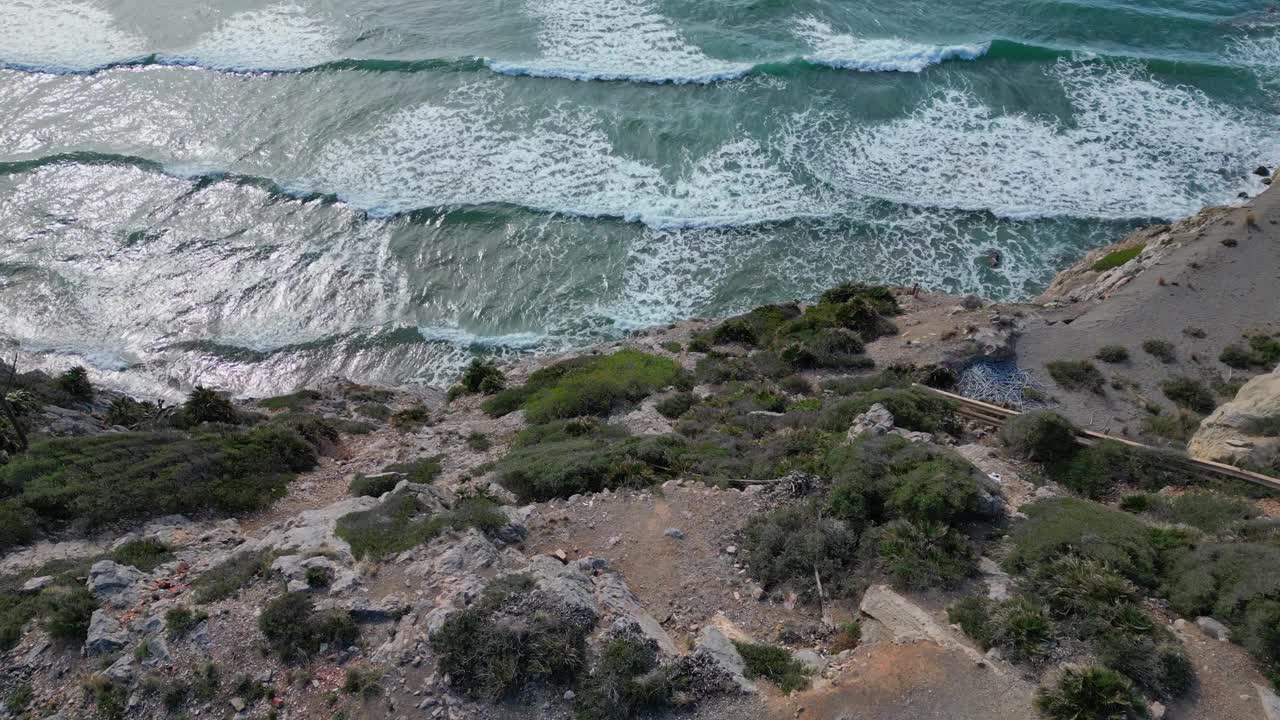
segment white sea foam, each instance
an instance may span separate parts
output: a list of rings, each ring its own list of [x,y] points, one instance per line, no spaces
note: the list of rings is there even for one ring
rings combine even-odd
[[[791,146],[809,149],[809,164],[815,174],[842,191],[908,204],[976,211],[985,210],[1010,218],[1065,216],[1113,219],[1186,216],[1209,204],[1226,202],[1247,183],[1245,172],[1255,164],[1280,161],[1280,144],[1275,140],[1276,120],[1214,102],[1196,89],[1164,84],[1133,68],[1061,61],[1048,72],[1060,83],[1071,107],[1071,116],[1062,122],[1051,117],[999,113],[962,88],[942,91],[907,117],[877,125],[840,127],[840,120],[804,118]]]
[[[497,72],[585,80],[625,80],[660,83],[708,83],[742,76],[751,70],[751,65],[712,58],[687,41],[671,20],[657,12],[651,0],[528,0],[529,13],[543,25],[538,38],[543,57],[526,61],[488,61],[489,67]]]
[[[803,57],[807,61],[836,68],[866,72],[906,72],[919,73],[928,67],[949,60],[974,60],[986,54],[990,48],[990,43],[947,45],[932,45],[895,38],[866,38],[836,32],[829,24],[812,17],[797,19],[794,24],[796,34],[808,42],[812,51]]]
[[[7,0],[0,12],[0,63],[10,67],[55,72],[81,72],[145,54],[144,41],[116,26],[110,13],[88,0],[73,2],[58,0]]]
[[[340,34],[325,18],[297,4],[285,2],[262,9],[234,13],[215,29],[201,36],[190,50],[163,57],[162,61],[194,64],[217,69],[242,70],[271,70],[275,71],[304,69],[334,59]]]
[[[732,140],[705,157],[691,159],[677,181],[668,181],[655,165],[623,155],[614,148],[597,117],[589,111],[558,109],[537,117],[522,109],[508,107],[498,89],[484,83],[454,93],[444,102],[423,105],[398,113],[367,136],[334,142],[319,153],[318,170],[307,188],[336,193],[342,199],[376,214],[393,214],[428,207],[506,203],[549,212],[622,218],[659,228],[696,227],[770,222],[821,212],[809,195],[783,171],[772,165],[763,148],[751,139]]]

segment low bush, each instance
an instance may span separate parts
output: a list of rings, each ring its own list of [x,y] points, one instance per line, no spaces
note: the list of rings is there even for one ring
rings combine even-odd
[[[357,667],[348,667],[345,674],[342,689],[344,693],[361,695],[367,698],[377,697],[384,691],[379,683],[382,674],[373,668]]]
[[[355,642],[360,634],[348,612],[337,610],[317,612],[307,592],[290,592],[275,598],[264,607],[258,618],[258,627],[272,651],[283,660],[288,662],[307,659],[325,647],[343,649]]]
[[[466,439],[466,444],[468,448],[474,452],[484,452],[488,450],[492,447],[492,442],[490,438],[487,434],[477,431],[470,432]]]
[[[1041,689],[1036,700],[1037,707],[1049,720],[1140,720],[1147,717],[1146,704],[1134,688],[1132,683],[1120,674],[1102,667],[1091,666],[1087,667],[1069,667],[1062,673],[1055,687]]]
[[[672,385],[688,386],[689,379],[679,364],[670,359],[625,348],[607,356],[583,357],[557,364],[533,373],[523,386],[502,391],[486,402],[483,409],[491,415],[500,416],[522,407],[530,423],[541,423],[553,420],[587,415],[606,416],[623,405],[636,402],[656,391]]]
[[[36,516],[43,526],[56,529],[71,525],[78,529],[95,529],[111,523],[170,514],[233,513],[260,509],[284,494],[285,487],[296,473],[315,467],[317,450],[294,432],[280,427],[265,426],[243,431],[205,431],[188,434],[173,432],[132,432],[50,439],[33,443],[29,451],[0,468],[0,495],[12,495],[11,513],[21,516],[20,506]]]
[[[111,554],[112,559],[119,564],[132,566],[144,572],[150,572],[160,565],[175,559],[169,547],[157,540],[148,538],[129,541],[114,549]]]
[[[1054,625],[1040,603],[1028,597],[1020,596],[997,603],[991,613],[990,625],[991,631],[991,644],[1000,647],[1011,660],[1024,662],[1037,660],[1045,654],[1048,646],[1054,638]]]
[[[192,584],[196,602],[204,604],[218,601],[233,596],[243,587],[264,573],[271,560],[270,554],[263,552],[246,552],[236,554],[198,576]]]
[[[1166,364],[1171,364],[1177,362],[1176,348],[1171,342],[1161,339],[1147,339],[1142,344],[1142,348],[1145,352]]]
[[[824,409],[819,419],[819,425],[823,428],[835,432],[846,432],[856,416],[866,412],[874,404],[882,404],[894,417],[896,426],[911,430],[930,433],[944,431],[950,428],[954,421],[954,402],[916,389],[879,389],[853,395]]]
[[[350,481],[348,493],[353,497],[380,497],[384,494],[393,490],[405,476],[399,474],[381,473],[372,476],[368,476],[358,473]]]
[[[857,527],[866,522],[881,522],[901,518],[915,521],[954,524],[980,516],[980,471],[956,454],[920,443],[913,443],[897,435],[885,435],[834,448],[826,457],[825,472],[834,481],[828,497],[828,509],[836,517]]]
[[[302,411],[323,398],[323,394],[314,390],[304,389],[289,394],[262,399],[256,403],[260,407],[269,410],[284,410],[296,412]]]
[[[992,603],[984,598],[973,596],[967,596],[947,608],[948,622],[959,627],[966,635],[977,643],[982,650],[987,650],[995,645],[995,630],[993,626],[991,614]]]
[[[44,605],[42,616],[42,625],[51,637],[78,643],[83,642],[87,634],[92,614],[98,607],[98,602],[84,585],[63,585],[59,584],[45,589],[41,594],[41,599]]]
[[[655,407],[658,413],[670,419],[677,419],[685,413],[698,402],[698,398],[690,392],[679,392],[665,398],[658,402]]]
[[[863,342],[857,333],[843,328],[827,328],[815,332],[811,338],[793,341],[782,348],[780,357],[793,368],[798,370],[867,368],[875,366],[873,362],[863,354],[864,348]]]
[[[1195,477],[1179,469],[1179,465],[1162,462],[1161,452],[1136,447],[1115,441],[1104,441],[1081,450],[1065,460],[1047,465],[1046,472],[1053,479],[1073,491],[1094,499],[1110,497],[1122,486],[1127,485],[1153,491],[1168,486],[1185,486],[1197,481]]]
[[[1161,548],[1152,534],[1152,529],[1133,515],[1095,503],[1074,498],[1047,498],[1023,507],[1023,511],[1028,517],[1014,526],[1011,534],[1012,546],[1006,565],[1011,572],[1024,575],[1064,554],[1072,554],[1100,561],[1143,588],[1157,587],[1162,563]]]
[[[807,597],[816,597],[815,573],[825,579],[824,590],[834,594],[842,590],[840,583],[854,560],[858,541],[857,531],[842,521],[822,516],[816,503],[809,502],[784,506],[768,512],[753,515],[743,531],[743,555],[754,579],[769,588],[786,584]]]
[[[836,634],[832,641],[830,650],[832,654],[837,654],[846,650],[853,650],[858,646],[861,640],[862,630],[860,619],[855,619],[836,625]]]
[[[388,421],[392,415],[392,410],[388,405],[380,403],[363,403],[355,407],[354,411],[357,415],[379,421]]]
[[[808,689],[811,683],[810,679],[811,671],[805,664],[795,659],[787,649],[776,646],[737,641],[733,642],[744,662],[744,673],[749,679],[764,678],[772,682],[785,694],[790,694],[795,691]]]
[[[413,483],[422,484],[430,484],[437,478],[442,470],[443,456],[438,455],[419,458],[415,460],[392,464],[382,468],[382,473],[396,473]]]
[[[506,383],[504,374],[490,361],[486,361],[479,358],[474,358],[463,373],[460,383],[468,393],[478,393],[491,394],[502,390]]]
[[[416,432],[424,426],[430,425],[432,421],[430,410],[425,406],[420,404],[393,412],[390,417],[390,425],[401,432]]]
[[[1280,548],[1273,544],[1253,543],[1205,543],[1182,559],[1171,574],[1169,600],[1174,608],[1187,617],[1209,615],[1231,626],[1233,640],[1242,644],[1262,660],[1270,664],[1280,663],[1280,567]]]
[[[927,521],[896,520],[866,532],[863,542],[868,552],[873,553],[875,563],[892,581],[895,587],[906,590],[915,590],[933,587],[954,587],[977,570],[977,557],[967,539],[946,525]]]
[[[441,524],[426,513],[416,495],[407,493],[392,496],[375,508],[348,514],[338,519],[335,533],[350,545],[352,554],[358,558],[366,558],[377,561],[417,546],[437,535],[442,529]]]
[[[1006,421],[999,433],[1000,441],[1015,455],[1024,459],[1039,462],[1057,462],[1073,456],[1079,449],[1076,439],[1077,429],[1070,421],[1058,414],[1050,411],[1034,411],[1015,416]]]
[[[1141,243],[1136,245],[1115,250],[1107,254],[1095,262],[1090,268],[1096,272],[1101,272],[1122,266],[1134,258],[1141,254],[1145,247],[1145,243]]]
[[[125,720],[129,691],[125,685],[116,683],[101,674],[93,674],[83,682],[83,687],[87,696],[92,699],[97,717],[103,720]]]
[[[1167,699],[1179,697],[1189,692],[1195,685],[1195,673],[1188,657],[1177,640],[1159,640],[1147,636],[1123,632],[1112,632],[1101,635],[1097,640],[1097,656],[1103,665],[1122,674],[1134,682],[1136,686],[1153,695]]]
[[[1127,362],[1129,359],[1129,352],[1125,347],[1118,345],[1108,345],[1100,348],[1095,355],[1095,358],[1103,362],[1115,364]]]
[[[105,419],[108,425],[134,429],[155,418],[159,412],[159,408],[152,402],[140,402],[128,396],[114,399],[108,408]]]
[[[1148,496],[1145,511],[1149,517],[1162,522],[1191,526],[1209,534],[1221,533],[1239,522],[1257,517],[1261,514],[1256,505],[1244,499],[1200,492],[1191,492],[1169,497],[1159,496]]]
[[[1066,390],[1087,390],[1100,395],[1104,392],[1105,378],[1102,374],[1091,362],[1083,360],[1069,361],[1064,359],[1047,363],[1046,368],[1053,379]]]
[[[182,637],[208,618],[208,614],[202,611],[194,611],[184,606],[178,606],[167,611],[165,618],[166,635],[171,639],[177,639]]]
[[[1215,396],[1204,383],[1192,378],[1184,376],[1175,376],[1160,383],[1160,387],[1165,396],[1177,405],[1202,414],[1207,414],[1213,411],[1217,404]]]
[[[680,439],[672,436],[644,437],[618,437],[611,432],[592,434],[568,439],[548,439],[527,445],[527,436],[521,436],[526,443],[512,449],[497,465],[496,469],[500,483],[519,497],[523,503],[623,487],[643,487],[672,474],[684,445]]]
[[[592,615],[577,612],[539,591],[528,575],[512,575],[493,580],[473,604],[449,615],[440,629],[430,637],[430,644],[438,658],[437,669],[455,688],[472,697],[496,701],[512,694],[532,681],[571,683],[583,667],[585,660],[585,640],[596,620]]]
[[[1192,437],[1199,426],[1202,419],[1199,415],[1185,411],[1177,411],[1170,413],[1161,413],[1147,416],[1142,419],[1141,425],[1143,432],[1180,444],[1184,444]]]
[[[201,386],[197,386],[189,395],[181,410],[181,419],[186,426],[190,427],[205,423],[213,423],[233,425],[238,423],[239,418],[231,401],[224,395],[212,389]]]
[[[589,676],[581,680],[574,699],[574,711],[576,720],[626,720],[664,709],[676,703],[680,677],[676,677],[676,664],[661,667],[658,662],[657,643],[634,632],[615,634],[605,642]]]
[[[89,401],[93,399],[94,391],[85,368],[81,366],[76,366],[65,371],[56,377],[55,383],[57,387],[72,398],[83,401]]]

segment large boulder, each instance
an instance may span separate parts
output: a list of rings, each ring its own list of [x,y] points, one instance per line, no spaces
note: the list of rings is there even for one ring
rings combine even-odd
[[[1237,466],[1273,467],[1280,463],[1280,436],[1264,429],[1266,422],[1273,428],[1280,422],[1280,367],[1273,372],[1253,378],[1242,387],[1233,400],[1219,407],[1203,421],[1188,445],[1188,454],[1198,459],[1229,463]]]
[[[139,602],[141,595],[139,585],[146,576],[136,568],[122,565],[110,560],[101,560],[91,566],[86,586],[96,599],[105,602],[118,609],[123,609],[131,607]]]

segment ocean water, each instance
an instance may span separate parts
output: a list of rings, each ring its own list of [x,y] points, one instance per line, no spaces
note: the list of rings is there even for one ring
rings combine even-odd
[[[365,381],[444,383],[470,356],[560,350],[619,336],[634,328],[807,296],[845,279],[862,279],[1007,298],[1032,296],[1064,263],[1142,223],[1181,217],[1262,189],[1253,167],[1280,164],[1280,11],[1255,0],[506,0],[8,0],[0,14],[0,342],[19,352],[24,368],[87,364],[97,379],[148,394],[173,395],[196,382],[264,396],[337,372]],[[996,269],[981,260],[993,248],[1004,258]]]

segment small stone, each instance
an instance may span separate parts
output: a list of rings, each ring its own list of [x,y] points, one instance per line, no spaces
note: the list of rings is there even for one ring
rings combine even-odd
[[[25,593],[32,593],[37,592],[50,585],[54,582],[54,576],[39,576],[28,580],[21,586],[21,591]]]
[[[1226,238],[1220,241],[1222,245],[1229,248],[1233,248],[1238,246],[1238,241],[1233,238]]]
[[[686,537],[682,530],[674,527],[669,527],[664,532],[664,536],[677,540],[682,540]]]
[[[573,690],[566,690],[562,698],[566,701],[572,701],[576,696]]]
[[[1271,175],[1271,171],[1267,167],[1263,166],[1258,166],[1252,173],[1256,175],[1262,177],[1267,177]]]
[[[729,555],[736,555],[737,549],[735,545],[730,545],[725,548],[725,553]]]
[[[232,697],[229,702],[233,709],[237,712],[241,712],[245,709],[246,705],[245,701],[238,697]]]
[[[1157,701],[1154,701],[1149,704],[1149,713],[1152,720],[1162,720],[1165,716],[1167,709],[1163,704]]]
[[[1203,631],[1210,636],[1220,641],[1228,641],[1230,638],[1230,631],[1224,624],[1212,618],[1203,616],[1196,619],[1196,625]]]

